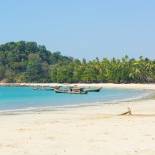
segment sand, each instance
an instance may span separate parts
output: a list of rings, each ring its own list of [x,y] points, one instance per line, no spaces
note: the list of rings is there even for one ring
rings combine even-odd
[[[125,88],[129,89],[127,88],[131,89],[129,88],[136,89],[146,89],[155,90],[155,84],[133,84],[135,83],[131,84],[133,83],[129,84],[121,84],[105,83],[93,83],[89,84],[83,83],[78,83],[70,84],[66,83],[62,84],[58,83],[4,83],[0,82],[0,86],[8,86],[6,85],[10,86],[14,85],[15,86],[56,86],[60,85],[64,86],[62,85],[76,86],[74,85],[78,86],[82,86],[87,87],[91,86],[94,87],[94,86],[106,88],[124,88],[127,89]]]
[[[55,111],[39,111],[41,112],[34,111],[18,113],[0,113],[0,155],[155,155],[155,99],[151,98],[146,98],[141,100],[137,100],[115,104],[92,106],[73,108],[62,109]],[[129,88],[144,89],[155,90],[155,85],[151,84],[149,85],[136,84],[126,85],[102,84],[106,87]],[[120,114],[126,111],[129,106],[131,108],[133,115],[131,116],[120,116]]]

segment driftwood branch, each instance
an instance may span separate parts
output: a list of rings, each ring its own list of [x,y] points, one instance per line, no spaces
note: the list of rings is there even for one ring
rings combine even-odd
[[[130,107],[128,107],[128,111],[121,114],[119,115],[132,115],[132,112]]]

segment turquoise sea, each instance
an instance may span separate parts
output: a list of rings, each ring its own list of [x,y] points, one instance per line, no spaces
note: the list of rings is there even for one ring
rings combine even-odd
[[[130,99],[142,97],[146,92],[139,90],[120,89],[104,88],[99,92],[90,92],[87,94],[79,95],[81,94],[58,94],[53,91],[39,90],[33,90],[32,87],[0,87],[0,110],[6,110],[27,109],[39,108],[56,107],[73,106],[86,105],[90,105],[108,103],[113,103],[117,101]]]

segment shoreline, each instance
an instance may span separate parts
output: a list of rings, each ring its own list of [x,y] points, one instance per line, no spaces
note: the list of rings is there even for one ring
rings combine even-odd
[[[125,99],[119,99],[107,101],[101,102],[87,103],[83,104],[71,105],[55,106],[51,106],[35,107],[29,107],[21,109],[12,109],[0,110],[0,115],[4,115],[23,114],[21,113],[25,114],[32,113],[51,111],[61,111],[68,110],[76,108],[91,107],[96,107],[94,106],[101,107],[105,105],[117,104],[121,104],[125,102],[133,102],[143,100],[151,99],[155,96],[155,92],[154,89],[151,89],[154,87],[147,89],[146,88],[142,89],[142,91],[146,91],[140,95],[136,97],[132,97]],[[118,86],[118,83],[116,88],[115,86],[117,85],[113,84],[110,84],[111,87],[110,88],[108,83],[108,85],[104,84],[101,85],[107,86],[103,88],[109,88],[122,89],[135,89],[139,90],[141,88],[137,89],[137,87],[131,88],[125,87],[127,88],[122,88],[120,84]],[[29,86],[31,87],[33,85],[39,85],[37,84],[28,84],[25,86]],[[22,86],[18,84],[15,86],[17,86],[21,87]],[[53,87],[53,84],[47,84],[51,86],[52,85]],[[82,84],[82,86],[85,86],[85,84]],[[93,86],[96,84],[92,84]],[[11,85],[8,86],[12,86],[12,83]],[[44,85],[45,84],[41,85],[44,86]],[[7,85],[2,85],[5,86]],[[55,83],[54,85],[56,85]],[[72,85],[71,83],[70,85]]]
[[[36,86],[40,86],[44,87],[49,86],[56,86],[60,85],[64,86],[62,85],[71,86],[76,86],[74,85],[79,86],[88,87],[92,86],[93,87],[97,86],[95,87],[111,88],[119,88],[132,89],[130,88],[134,89],[138,89],[155,90],[155,83],[150,84],[144,83],[146,84],[136,83],[131,83],[127,84],[121,83],[122,84],[108,83],[0,83],[0,86],[31,86],[29,87],[33,86],[31,87]]]
[[[60,110],[50,111],[42,111],[22,113],[18,114],[19,113],[4,114],[0,115],[0,154],[7,155],[35,155],[33,154],[42,155],[96,155],[94,154],[101,155],[105,154],[112,155],[121,155],[119,154],[128,155],[155,155],[155,99],[154,95],[143,99],[128,101],[123,101],[116,104],[105,104],[97,106],[89,106],[73,108],[68,108]],[[142,89],[155,92],[155,85],[139,86],[138,84],[139,89]],[[128,110],[128,107],[130,107],[133,115],[120,115]],[[132,90],[133,85],[128,88]]]
[[[17,114],[15,115],[19,114],[21,115],[23,114],[36,113],[41,112],[39,113],[45,112],[62,111],[74,109],[78,108],[82,109],[80,108],[93,107],[104,107],[104,105],[109,106],[107,105],[121,104],[125,104],[131,102],[144,101],[150,99],[148,100],[154,99],[155,93],[154,91],[152,91],[148,90],[150,91],[146,93],[146,92],[140,96],[132,98],[125,99],[119,100],[115,100],[103,102],[96,102],[89,104],[90,103],[84,104],[70,105],[58,106],[36,107],[30,107],[22,109],[12,109],[4,110],[0,110],[0,115],[12,115]],[[144,95],[146,96],[141,96]]]
[[[10,155],[14,154],[19,155],[32,155],[36,154],[41,155],[47,154],[45,155],[83,155],[87,154],[94,155],[94,154],[101,155],[105,154],[114,155],[118,154],[129,155],[155,155],[155,128],[154,124],[155,120],[155,107],[154,100],[150,99],[148,100],[139,101],[133,102],[125,102],[121,104],[99,106],[101,107],[95,106],[87,107],[70,109],[62,111],[48,111],[24,114],[20,115],[0,115],[0,121],[1,125],[0,132],[0,154],[6,155]],[[121,116],[120,114],[126,111],[128,106],[131,108],[133,115],[129,116]]]

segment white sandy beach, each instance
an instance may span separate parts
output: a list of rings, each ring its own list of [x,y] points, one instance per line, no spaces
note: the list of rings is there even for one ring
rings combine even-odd
[[[14,85],[15,86],[52,86],[63,85],[76,86],[74,85],[78,86],[82,86],[87,87],[91,86],[94,87],[94,86],[106,88],[121,88],[138,89],[155,90],[155,84],[133,84],[135,83],[131,84],[133,83],[129,84],[121,84],[105,83],[93,83],[89,84],[88,82],[88,84],[84,83],[78,83],[70,84],[66,83],[62,84],[58,83],[1,83],[0,81],[0,86],[6,86],[6,85],[10,86]]]
[[[155,99],[151,98],[129,102],[122,102],[118,104],[114,104],[73,108],[64,109],[56,111],[28,112],[18,114],[14,113],[7,114],[1,113],[0,118],[0,155],[155,155]],[[155,84],[92,84],[92,86],[101,86],[107,88],[114,88],[146,89],[155,91]],[[132,110],[133,116],[120,116],[120,114],[126,111],[129,106]],[[81,84],[81,86],[88,86],[88,84]],[[34,86],[39,84],[30,84]],[[47,84],[40,84],[43,85],[49,85]],[[25,85],[24,83],[19,85]],[[53,85],[57,84],[49,84]]]

